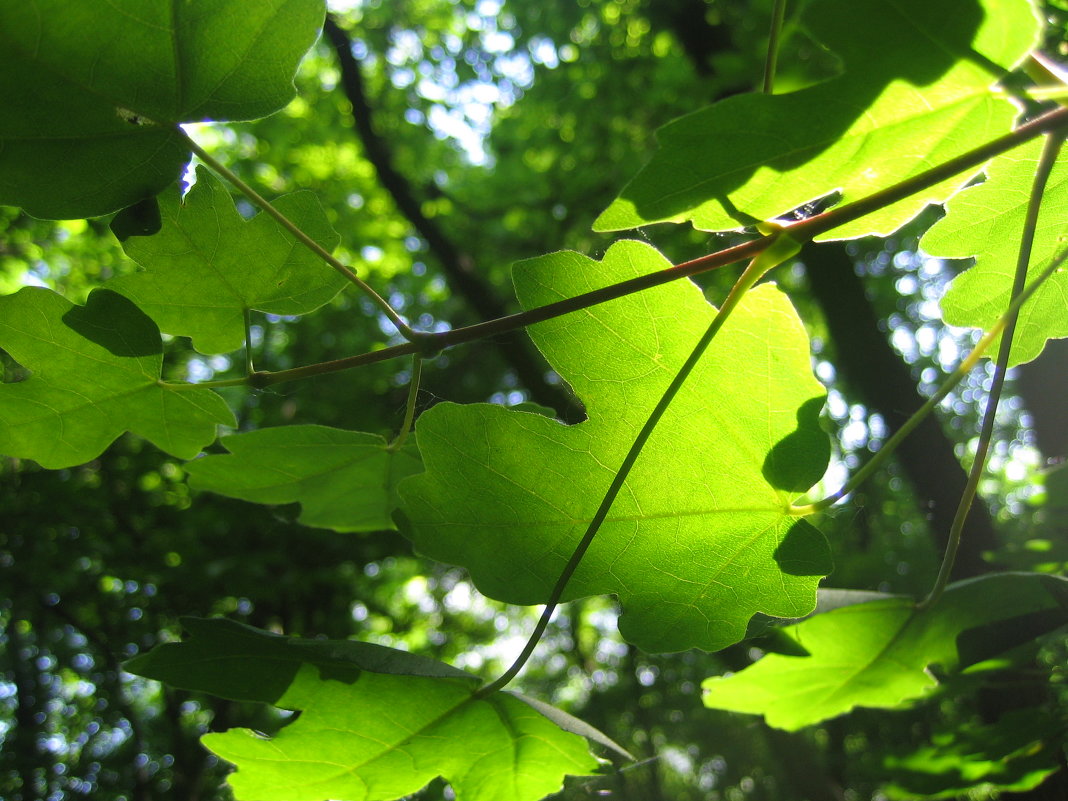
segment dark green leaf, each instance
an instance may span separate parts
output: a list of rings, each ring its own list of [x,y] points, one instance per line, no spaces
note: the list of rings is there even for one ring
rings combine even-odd
[[[263,429],[223,438],[220,443],[233,455],[210,455],[186,465],[191,485],[197,488],[257,503],[273,504],[302,503],[302,524],[342,531],[377,531],[395,528],[390,515],[397,505],[396,485],[403,477],[422,471],[422,465],[412,436],[398,452],[390,451],[385,440],[376,435],[312,425],[302,425]]]
[[[164,682],[171,686],[205,692],[228,699],[278,704],[304,664],[316,667],[323,678],[351,681],[363,671],[409,676],[461,679],[477,685],[477,678],[458,669],[429,658],[370,643],[285,637],[222,618],[207,619],[188,617],[181,620],[190,637],[185,641],[165,644],[125,663],[124,670]]]
[[[292,80],[298,62],[316,38],[324,13],[322,0],[209,0],[192,4],[178,0],[145,3],[140,0],[112,0],[105,9],[93,0],[39,0],[0,4],[0,95],[4,100],[4,113],[0,118],[0,203],[19,205],[35,216],[54,218],[95,216],[123,208],[160,191],[178,177],[189,153],[173,125],[200,120],[241,120],[265,116],[284,106],[294,95]]]

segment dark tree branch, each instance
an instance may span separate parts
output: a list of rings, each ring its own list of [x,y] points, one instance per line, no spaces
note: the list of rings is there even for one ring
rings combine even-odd
[[[410,181],[395,168],[388,142],[373,129],[373,110],[369,101],[359,63],[353,54],[350,36],[328,15],[323,32],[337,55],[341,74],[341,86],[352,108],[354,127],[368,159],[374,167],[381,183],[391,196],[400,212],[424,240],[443,270],[451,288],[466,301],[480,319],[493,319],[507,316],[509,310],[492,285],[478,273],[473,256],[461,250],[436,222],[425,214]],[[545,377],[549,367],[522,333],[498,337],[494,343],[506,363],[512,367],[522,385],[530,392],[532,400],[555,409],[565,420],[581,419],[580,409],[574,398],[561,387],[549,384]]]
[[[925,400],[918,392],[907,366],[878,329],[878,320],[855,271],[853,261],[840,242],[808,247],[803,253],[811,292],[822,309],[837,356],[835,365],[848,386],[867,407],[883,416],[890,433],[897,430]],[[930,416],[900,445],[896,456],[927,513],[932,534],[941,547],[945,547],[956,507],[966,482],[966,475],[938,421]],[[992,567],[981,558],[982,551],[996,549],[997,541],[992,520],[985,505],[977,502],[970,515],[953,576],[958,579],[988,572]]]

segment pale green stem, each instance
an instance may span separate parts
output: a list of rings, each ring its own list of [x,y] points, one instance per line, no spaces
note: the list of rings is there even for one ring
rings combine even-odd
[[[246,377],[255,372],[253,361],[252,350],[251,325],[250,310],[246,307],[243,311],[243,317],[245,336],[245,365]]]
[[[474,697],[484,697],[504,687],[518,674],[537,646],[570,580],[593,541],[643,448],[672,401],[714,338],[747,291],[772,268],[797,254],[801,245],[780,229],[774,241],[750,263],[734,285],[710,324],[655,406],[629,449],[584,534],[565,566],[551,592],[543,612],[520,654],[506,672],[497,679],[477,690]]]
[[[386,449],[391,452],[396,452],[402,447],[412,428],[415,416],[418,393],[420,385],[423,357],[417,353],[413,355],[412,370],[404,419],[400,430],[397,435]]]
[[[1004,384],[1014,334],[1019,314],[1019,307],[1013,308],[1014,301],[1022,294],[1026,281],[1042,198],[1063,141],[1061,133],[1047,134],[1047,138],[1035,173],[1022,233],[1009,309],[1005,314],[1005,324],[975,456],[964,491],[952,522],[943,562],[931,592],[919,606],[925,608],[937,602],[948,585],[960,544],[964,526],[978,490],[992,441],[996,412]]]
[[[263,197],[228,168],[212,156],[179,127],[175,129],[184,137],[187,145],[202,161],[232,184],[254,204],[274,219],[307,248],[363,292],[373,301],[394,325],[405,339],[412,341],[419,338],[419,334],[411,329],[394,309],[350,268],[341,262],[284,215],[276,207]]]
[[[789,506],[789,513],[798,516],[804,516],[825,510],[852,492],[881,467],[900,443],[960,382],[971,370],[1005,328],[1008,314],[1016,312],[1031,297],[1041,284],[1055,272],[1068,257],[1068,249],[1064,249],[1013,302],[1006,313],[995,322],[979,341],[971,352],[930,399],[921,406],[865,465],[852,476],[841,489],[815,503]]]
[[[786,0],[775,0],[772,15],[770,31],[765,64],[762,90],[763,94],[769,95],[773,94],[780,39],[785,14]]]
[[[238,386],[251,386],[250,378],[248,376],[240,378],[216,380],[195,383],[187,382],[168,382],[161,380],[157,381],[157,385],[165,388],[169,390],[179,390],[214,389],[218,388]]]

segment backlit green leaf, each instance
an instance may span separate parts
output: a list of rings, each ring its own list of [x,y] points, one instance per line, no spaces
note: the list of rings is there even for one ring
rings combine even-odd
[[[231,412],[222,399],[211,390],[189,387],[173,388],[161,383],[162,345],[156,325],[126,298],[103,288],[91,293],[86,306],[76,306],[50,290],[29,286],[12,295],[0,297],[0,346],[33,374],[23,382],[0,385],[0,453],[35,460],[45,467],[58,468],[83,463],[96,457],[125,430],[143,437],[174,456],[190,459],[215,438],[217,425],[236,425]]]
[[[560,729],[526,703],[506,692],[474,700],[470,681],[363,673],[351,684],[321,679],[312,667],[304,667],[277,705],[301,711],[301,717],[270,740],[245,729],[206,735],[201,741],[214,753],[239,767],[229,780],[237,800],[248,801],[373,801],[398,798],[417,791],[439,775],[451,783],[458,801],[534,801],[561,789],[564,774],[588,774],[598,768],[583,738]]]
[[[202,0],[193,4],[182,0],[112,0],[105,8],[93,0],[38,0],[0,4],[0,93],[5,105],[0,119],[0,203],[21,206],[35,216],[62,218],[100,215],[122,208],[163,189],[177,178],[189,154],[173,125],[200,120],[243,120],[265,116],[284,106],[294,95],[292,79],[300,59],[315,40],[324,15],[323,0]]]
[[[813,608],[817,582],[830,568],[827,545],[816,529],[788,513],[789,503],[821,477],[827,462],[828,442],[817,421],[825,392],[811,373],[807,336],[790,303],[773,285],[764,285],[748,293],[679,393],[647,444],[592,546],[569,585],[564,598],[616,593],[625,608],[619,625],[624,637],[649,651],[721,648],[744,637],[747,622],[757,611],[782,618],[805,615]],[[401,482],[403,509],[418,551],[434,558],[467,567],[482,593],[514,604],[544,603],[641,426],[715,313],[691,282],[681,281],[532,326],[530,336],[586,405],[590,419],[575,426],[493,405],[438,404],[420,417],[417,430],[427,472]],[[519,300],[527,309],[668,266],[664,258],[648,245],[627,240],[613,245],[600,264],[575,252],[558,253],[519,264],[514,272]]]
[[[220,181],[203,168],[197,168],[197,182],[183,200],[176,185],[160,197],[163,228],[153,236],[128,238],[123,244],[126,253],[145,268],[142,272],[113,279],[106,286],[128,297],[153,318],[164,333],[189,336],[200,353],[224,353],[240,349],[245,339],[244,313],[250,309],[281,315],[300,315],[314,310],[334,297],[346,281],[263,212],[247,222],[239,215],[229,194]],[[330,252],[340,240],[329,224],[314,194],[300,191],[277,199],[274,206]]]
[[[390,513],[397,505],[395,486],[402,478],[421,471],[422,465],[412,437],[398,452],[388,451],[386,440],[376,435],[312,425],[296,425],[264,429],[222,438],[221,443],[232,455],[211,455],[187,464],[186,469],[193,487],[257,503],[280,504],[299,502],[303,508],[299,521],[306,525],[345,531],[377,531],[394,528]]]
[[[856,707],[895,708],[927,695],[939,684],[928,669],[937,665],[942,673],[951,673],[1020,644],[996,624],[1007,621],[1008,627],[1024,631],[1026,640],[1037,636],[1035,625],[1047,632],[1068,622],[1068,579],[1042,574],[996,574],[952,584],[937,603],[918,613],[913,600],[901,598],[845,606],[810,618],[784,630],[809,656],[768,655],[733,676],[708,678],[704,683],[706,707],[764,715],[767,724],[792,731],[847,712]]]
[[[990,84],[1035,47],[1040,25],[1028,0],[877,0],[816,0],[804,16],[810,32],[843,60],[843,75],[818,85],[785,95],[748,94],[732,97],[669,124],[659,131],[660,150],[597,221],[597,230],[620,230],[654,222],[691,222],[700,230],[721,231],[776,217],[809,201],[840,190],[844,201],[856,200],[919,173],[1009,130],[1017,111],[1012,104],[991,94]],[[962,176],[833,231],[823,238],[847,238],[894,231],[930,202],[950,196],[968,177]]]
[[[992,161],[987,168],[987,181],[959,193],[947,203],[947,215],[934,225],[921,240],[921,247],[931,255],[953,258],[976,257],[976,265],[955,279],[941,302],[946,323],[987,329],[1006,311],[1010,299],[1030,189],[1043,144],[1037,140]],[[1039,355],[1048,339],[1068,337],[1068,272],[1061,268],[1021,308],[1009,362],[1010,366],[1031,360]],[[1041,203],[1029,269],[1034,275],[1068,245],[1068,155],[1062,154],[1050,176]],[[987,353],[997,355],[997,343]]]
[[[541,704],[505,691],[479,700],[472,696],[479,679],[433,660],[371,644],[280,637],[224,620],[184,620],[193,637],[189,642],[168,644],[127,664],[127,669],[184,688],[202,690],[234,699],[265,701],[302,714],[270,740],[244,729],[203,737],[205,746],[239,767],[229,780],[239,801],[367,801],[393,799],[416,791],[440,775],[450,782],[459,801],[534,801],[560,789],[564,774],[586,774],[598,768],[581,733],[622,751],[602,734],[556,709],[547,718]]]

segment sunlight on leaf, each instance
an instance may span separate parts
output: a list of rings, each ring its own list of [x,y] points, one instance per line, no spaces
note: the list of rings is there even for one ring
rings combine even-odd
[[[33,459],[48,468],[68,467],[94,459],[124,431],[135,433],[175,456],[190,459],[215,438],[217,425],[236,425],[228,406],[216,393],[206,389],[171,389],[159,383],[164,351],[156,325],[125,297],[105,289],[94,290],[85,306],[76,306],[50,290],[29,286],[12,295],[0,297],[0,346],[33,374],[23,382],[0,385],[0,454]]]
[[[334,297],[346,281],[263,212],[247,222],[239,215],[225,186],[202,166],[197,168],[197,183],[183,200],[176,185],[159,197],[163,226],[154,236],[132,236],[122,243],[127,254],[145,268],[142,272],[113,279],[105,285],[135,301],[167,334],[190,336],[196,349],[205,354],[227,353],[241,348],[245,339],[244,312],[249,309],[280,315],[298,315],[311,312]],[[339,241],[312,192],[300,192],[280,197],[272,204],[328,251],[334,250]]]
[[[955,279],[941,301],[945,323],[988,329],[1008,308],[1028,201],[1028,191],[1044,144],[1037,140],[992,161],[986,169],[987,181],[964,190],[947,202],[947,214],[922,237],[921,247],[931,255],[949,258],[976,257],[976,265]],[[1040,354],[1048,339],[1068,337],[1068,272],[1061,268],[1022,306],[1009,360],[1010,366],[1033,360]],[[1029,268],[1033,275],[1068,245],[1068,152],[1063,151],[1050,176],[1042,199]],[[997,354],[997,342],[987,353]]]
[[[1035,46],[1040,28],[1032,6],[1025,0],[975,0],[882,0],[860,3],[850,0],[817,0],[806,9],[805,22],[815,37],[843,59],[843,75],[821,84],[786,95],[737,95],[668,124],[658,132],[659,151],[596,222],[597,230],[620,230],[655,222],[691,222],[700,230],[723,231],[775,217],[838,190],[846,203],[883,189],[979,145],[1010,128],[1018,110],[1008,101],[994,97],[988,87]],[[893,232],[931,202],[946,198],[967,180],[966,174],[830,232],[821,239],[840,239]]]
[[[937,665],[942,673],[953,673],[1068,623],[1068,579],[1042,574],[992,574],[951,585],[935,605],[916,613],[913,600],[905,598],[862,603],[814,616],[783,631],[810,654],[806,656],[768,655],[736,674],[704,681],[706,707],[764,715],[767,724],[790,731],[851,711],[854,707],[895,708],[927,695],[939,684],[928,668]]]
[[[790,502],[821,478],[828,459],[828,440],[817,422],[825,392],[812,375],[807,336],[789,301],[771,284],[748,293],[659,423],[567,591],[564,599],[614,592],[622,602],[621,634],[646,650],[718,649],[743,638],[748,620],[758,611],[778,617],[800,617],[813,609],[817,581],[831,569],[826,543],[816,529],[787,513]],[[403,512],[420,553],[468,568],[482,593],[511,603],[534,604],[544,602],[641,426],[715,313],[692,282],[681,281],[532,326],[530,336],[587,407],[589,420],[574,426],[493,405],[438,404],[419,419],[417,428],[427,473],[402,481]],[[614,244],[600,263],[573,252],[558,253],[516,265],[515,280],[521,304],[530,308],[668,266],[662,256],[644,243],[626,241]]]

